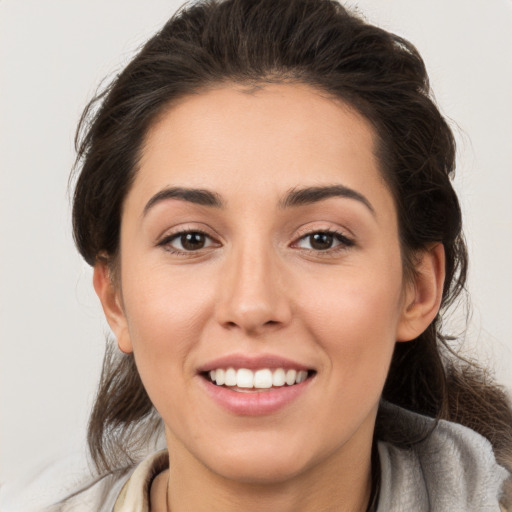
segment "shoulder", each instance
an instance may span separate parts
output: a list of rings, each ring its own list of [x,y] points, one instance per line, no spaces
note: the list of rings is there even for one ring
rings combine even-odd
[[[111,512],[114,502],[122,487],[130,475],[130,471],[126,470],[108,474],[104,476],[95,476],[82,456],[78,454],[73,454],[36,471],[20,481],[3,485],[0,489],[0,511],[5,512],[64,512],[71,511],[75,512],[106,511]]]
[[[467,427],[442,420],[438,421],[386,404],[386,414],[392,414],[400,425],[400,429],[410,433],[411,438],[420,439],[407,448],[398,447],[390,443],[379,442],[379,453],[381,464],[381,499],[379,503],[379,510],[419,510],[423,507],[431,511],[500,512],[499,500],[504,482],[510,475],[505,469],[497,464],[491,445],[486,439]]]
[[[149,498],[151,485],[156,476],[169,467],[169,458],[167,450],[162,450],[149,456],[138,465],[124,485],[115,502],[114,512],[149,512]]]

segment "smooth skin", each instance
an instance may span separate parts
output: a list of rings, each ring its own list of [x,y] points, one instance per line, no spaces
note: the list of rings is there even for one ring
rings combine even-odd
[[[94,285],[121,351],[134,354],[144,386],[164,422],[171,470],[156,480],[151,493],[152,509],[177,512],[250,511],[364,511],[369,499],[372,437],[378,405],[396,341],[414,340],[438,313],[444,277],[444,249],[439,243],[418,254],[414,281],[405,281],[394,200],[381,174],[375,152],[375,134],[369,122],[345,104],[301,84],[269,84],[250,91],[239,85],[224,85],[181,100],[163,113],[147,134],[139,170],[123,205],[120,254],[115,280],[102,260],[94,268]],[[235,354],[254,356],[268,354],[289,358],[317,372],[306,388],[292,403],[269,415],[239,416],[216,404],[205,391],[205,381],[196,369],[215,358]],[[346,192],[290,205],[291,192],[309,188],[338,187]],[[163,197],[170,187],[209,191],[216,205],[200,204],[183,197]]]

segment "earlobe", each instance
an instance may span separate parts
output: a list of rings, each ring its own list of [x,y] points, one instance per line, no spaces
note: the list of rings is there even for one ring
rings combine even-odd
[[[125,353],[130,353],[133,351],[128,329],[126,317],[123,309],[119,290],[112,281],[111,275],[107,261],[103,259],[96,261],[93,271],[93,284],[97,295],[100,300],[105,316],[110,327],[116,338],[120,350]]]
[[[397,330],[397,342],[414,340],[427,328],[437,315],[441,304],[445,274],[445,257],[444,246],[439,242],[419,253],[415,267],[415,274],[412,282],[407,285],[401,318]]]

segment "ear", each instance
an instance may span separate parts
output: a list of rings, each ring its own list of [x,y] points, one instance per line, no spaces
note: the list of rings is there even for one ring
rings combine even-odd
[[[120,290],[113,282],[107,260],[102,258],[96,262],[93,271],[93,284],[97,295],[101,302],[106,319],[116,338],[120,350],[125,353],[130,353],[133,351],[128,329],[128,323],[124,311],[121,298]]]
[[[436,316],[440,307],[445,276],[445,257],[444,246],[440,243],[436,243],[418,254],[415,266],[415,271],[412,282],[406,284],[403,308],[397,331],[397,342],[414,340],[426,329]]]

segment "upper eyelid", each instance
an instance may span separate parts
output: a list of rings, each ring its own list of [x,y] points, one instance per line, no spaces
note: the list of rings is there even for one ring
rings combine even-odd
[[[209,228],[205,227],[201,227],[189,225],[185,224],[166,229],[156,238],[156,245],[164,243],[181,235],[189,233],[200,233],[219,243],[221,242],[221,237],[213,230]]]
[[[304,226],[299,227],[296,231],[294,237],[294,241],[316,233],[330,233],[335,235],[339,235],[352,241],[354,241],[355,237],[351,231],[345,228],[338,226],[323,224],[325,225],[320,225],[310,226],[310,222]]]
[[[159,246],[165,246],[170,244],[182,236],[186,234],[193,233],[198,233],[205,236],[209,241],[212,247],[213,246],[221,244],[213,237],[206,233],[202,231],[196,230],[187,230],[181,231],[175,233],[171,233],[163,237],[157,244]],[[210,247],[209,245],[208,247],[204,247],[195,251],[185,251],[188,252],[198,252],[202,250],[209,249]]]
[[[356,244],[353,240],[342,233],[338,232],[330,231],[314,231],[299,237],[291,244],[294,245],[303,240],[315,234],[320,233],[331,235],[341,243],[347,246],[351,246]]]
[[[188,225],[186,224],[175,228],[168,229],[156,239],[156,245],[164,245],[184,234],[191,233],[199,233],[204,235],[215,243],[224,245],[226,242],[216,231],[208,227]],[[338,226],[329,225],[326,223],[322,225],[310,226],[311,222],[296,229],[290,244],[291,246],[300,240],[316,233],[328,233],[345,239],[355,245],[355,237],[349,230]]]
[[[289,246],[296,249],[306,251],[312,251],[315,253],[322,254],[325,256],[341,249],[345,250],[357,246],[355,238],[348,230],[342,229],[339,225],[335,226],[313,226],[307,225],[305,226],[301,226]],[[317,233],[325,233],[333,236],[339,241],[339,246],[332,247],[323,251],[312,249],[298,247],[299,242]]]
[[[219,247],[221,244],[213,237],[201,230],[195,229],[185,229],[164,235],[157,243],[155,247],[161,248],[168,252],[177,256],[190,257],[190,258],[199,256],[206,253],[204,251],[209,251],[216,246]],[[176,248],[172,244],[182,236],[191,233],[198,233],[208,238],[210,243],[208,246],[200,248],[196,250],[191,250]]]
[[[181,236],[194,233],[195,234],[200,234],[213,240],[214,238],[208,233],[204,231],[200,230],[190,230],[186,229],[188,230],[182,230],[174,232],[168,234],[163,236],[163,240],[173,240],[178,238]]]

